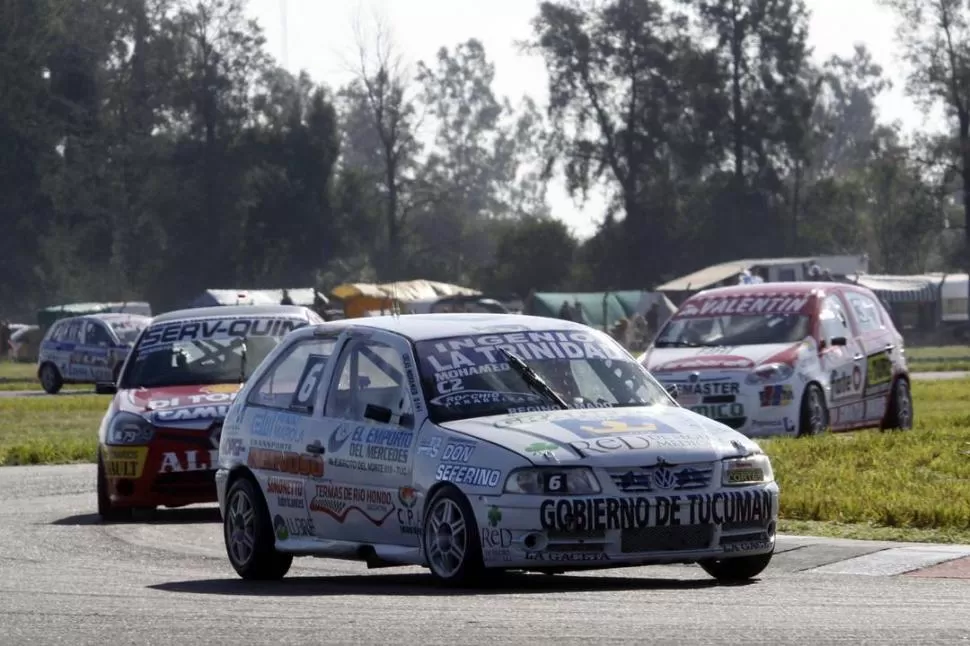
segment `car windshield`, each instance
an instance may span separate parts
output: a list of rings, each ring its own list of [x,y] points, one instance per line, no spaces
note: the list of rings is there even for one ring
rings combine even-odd
[[[121,343],[128,345],[132,345],[136,340],[142,329],[146,327],[145,323],[125,321],[111,322],[112,328]]]
[[[500,414],[561,409],[563,403],[570,408],[603,408],[669,404],[671,400],[661,386],[615,342],[604,334],[595,331],[551,330],[485,334],[422,341],[415,344],[421,380],[432,422],[441,422]],[[530,378],[530,369],[553,390],[551,394]]]
[[[261,317],[211,318],[200,320],[170,321],[149,326],[133,350],[121,380],[121,388],[148,388],[187,385],[207,385],[245,381],[288,332],[308,324],[306,319],[271,316]]]
[[[771,296],[744,295],[742,296],[697,298],[684,303],[658,335],[654,344],[656,348],[683,347],[726,346],[796,343],[811,335],[811,313],[815,298],[809,295]]]

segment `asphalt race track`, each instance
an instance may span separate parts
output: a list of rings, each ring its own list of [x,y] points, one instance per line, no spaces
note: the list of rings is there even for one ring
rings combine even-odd
[[[286,581],[270,584],[249,584],[238,579],[225,558],[218,512],[214,506],[162,511],[130,523],[102,525],[95,514],[94,465],[0,468],[0,644],[234,644],[479,644],[488,640],[497,643],[673,643],[694,644],[951,643],[970,640],[970,579],[933,577],[970,575],[970,546],[916,546],[784,537],[773,562],[760,580],[743,586],[717,586],[697,567],[671,566],[616,570],[598,574],[510,576],[505,584],[482,591],[443,591],[418,567],[369,571],[362,564],[318,559],[298,559]]]

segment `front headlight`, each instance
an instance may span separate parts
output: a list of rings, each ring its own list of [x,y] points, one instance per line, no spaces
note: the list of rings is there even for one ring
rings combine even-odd
[[[504,489],[505,493],[509,493],[533,495],[578,495],[600,493],[600,487],[592,471],[584,467],[576,468],[527,468],[514,471],[508,477]]]
[[[756,454],[745,458],[735,458],[722,461],[722,485],[727,486],[739,486],[768,483],[774,480],[772,467],[768,456],[763,454]]]
[[[128,412],[120,412],[110,422],[106,438],[106,445],[141,445],[149,443],[153,436],[153,426],[143,417]]]
[[[783,363],[772,363],[757,367],[746,379],[746,383],[750,385],[769,384],[781,382],[788,380],[793,374],[794,370],[793,366]]]

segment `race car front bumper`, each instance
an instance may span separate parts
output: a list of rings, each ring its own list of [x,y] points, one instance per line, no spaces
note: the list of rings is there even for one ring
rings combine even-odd
[[[599,496],[594,498],[565,496],[555,498],[515,495],[481,497],[474,501],[485,567],[519,569],[582,569],[672,563],[694,563],[699,561],[759,555],[773,552],[778,514],[778,486],[772,483],[726,491],[665,497]]]
[[[146,446],[102,446],[100,450],[105,470],[107,490],[112,506],[129,508],[178,507],[195,504],[216,502],[215,470],[218,465],[218,450],[201,448],[197,443],[155,442]]]

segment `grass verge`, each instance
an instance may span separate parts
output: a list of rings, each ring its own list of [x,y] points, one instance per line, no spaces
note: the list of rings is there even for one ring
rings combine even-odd
[[[879,540],[901,540],[919,542],[970,542],[970,414],[965,403],[970,399],[970,379],[942,382],[915,382],[913,386],[917,428],[907,432],[865,431],[798,439],[790,438],[768,439],[759,442],[771,458],[781,490],[781,513],[787,532]]]
[[[0,466],[43,464],[61,464],[77,462],[94,462],[96,458],[97,439],[99,424],[110,402],[111,396],[89,395],[64,395],[33,397],[0,398]]]

